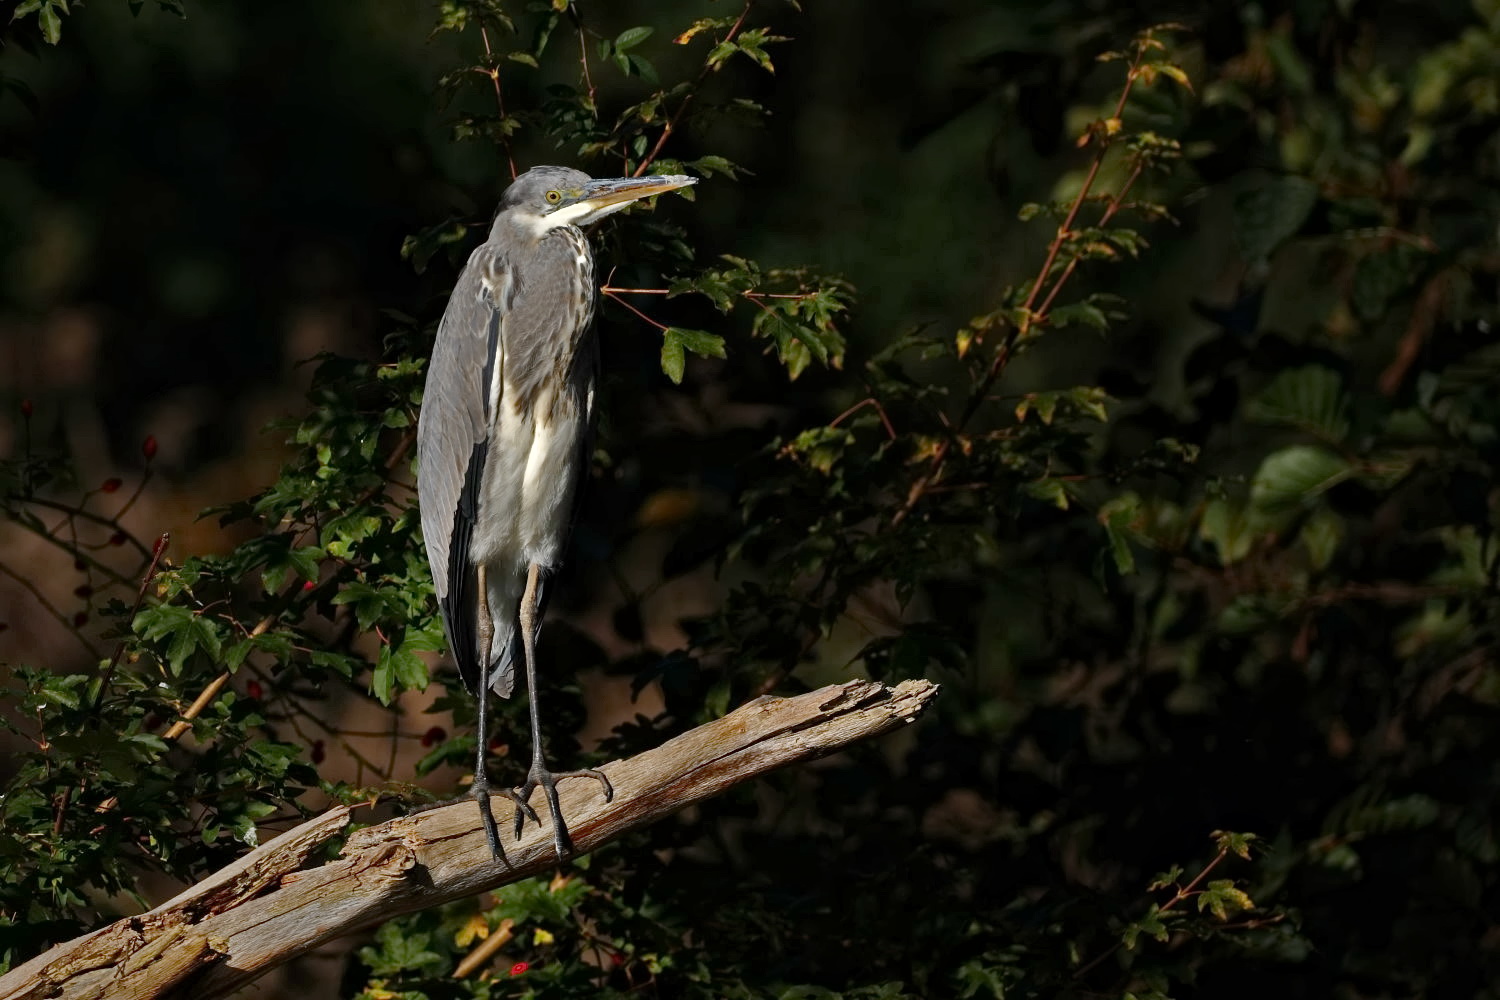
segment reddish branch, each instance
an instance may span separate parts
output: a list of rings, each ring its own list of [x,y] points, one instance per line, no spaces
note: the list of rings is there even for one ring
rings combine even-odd
[[[1073,258],[1049,285],[1049,279],[1063,247],[1074,234],[1073,228],[1084,205],[1088,200],[1112,144],[1108,131],[1102,128],[1094,128],[1080,142],[1092,139],[1098,148],[1084,181],[1048,248],[1048,252],[1021,308],[1019,323],[1007,327],[988,368],[947,437],[936,446],[927,470],[914,481],[902,505],[892,517],[891,527],[899,525],[938,481],[951,446],[982,407],[995,383],[1008,365],[1017,342],[1035,327],[1044,325],[1059,292],[1076,270],[1079,258]],[[1139,43],[1110,121],[1117,122],[1123,115],[1128,98],[1138,77],[1147,46]],[[1106,225],[1125,203],[1125,199],[1140,176],[1144,165],[1137,162],[1122,187],[1109,198],[1098,225]],[[1041,298],[1044,288],[1048,289],[1045,298]]]
[[[703,84],[712,70],[712,65],[706,61],[704,67],[676,110],[667,120],[659,137],[651,150],[633,172],[631,176],[642,176],[659,155],[693,100],[699,87]],[[720,44],[728,44],[740,33],[753,6],[754,0],[747,0],[740,14]]]

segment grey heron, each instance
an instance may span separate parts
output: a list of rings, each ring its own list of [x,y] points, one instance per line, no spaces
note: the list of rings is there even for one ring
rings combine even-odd
[[[575,169],[541,165],[518,176],[503,194],[487,240],[469,256],[440,322],[424,389],[418,429],[418,483],[422,530],[449,645],[465,685],[479,700],[473,789],[492,855],[504,859],[489,801],[487,695],[511,696],[519,662],[525,664],[533,758],[523,786],[506,792],[517,803],[516,836],[527,818],[540,822],[527,801],[538,786],[546,795],[559,861],[571,852],[571,842],[559,807],[556,782],[569,776],[598,779],[607,801],[614,794],[606,776],[595,770],[551,772],[545,764],[538,703],[535,650],[550,577],[561,560],[590,464],[597,356],[591,325],[596,295],[592,252],[583,228],[639,199],[693,184],[697,178],[677,175],[595,180]]]

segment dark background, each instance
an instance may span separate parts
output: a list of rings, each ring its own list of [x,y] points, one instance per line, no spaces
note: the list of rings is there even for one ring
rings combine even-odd
[[[1085,432],[1080,477],[1160,504],[1132,525],[1139,575],[1115,572],[1098,502],[1061,514],[1021,497],[935,556],[923,584],[900,598],[878,578],[778,691],[879,672],[861,652],[891,630],[932,623],[959,653],[918,663],[948,691],[921,727],[840,763],[781,777],[603,859],[598,884],[623,906],[664,899],[655,944],[682,949],[675,969],[632,958],[608,987],[663,996],[797,996],[788,983],[851,991],[898,981],[919,996],[1494,996],[1499,944],[1494,635],[1496,128],[1500,123],[1500,17],[1485,3],[1266,2],[1206,5],[952,2],[756,6],[756,21],[783,35],[773,75],[737,58],[707,81],[709,94],[752,96],[772,112],[761,124],[707,115],[672,139],[670,156],[726,155],[748,171],[660,207],[708,264],[720,253],[841,274],[856,288],[843,370],[812,367],[795,382],[742,331],[694,302],[650,303],[664,319],[728,336],[727,360],[691,360],[680,388],[661,375],[657,332],[605,302],[602,447],[611,461],[592,486],[549,642],[614,665],[584,673],[579,742],[589,748],[619,724],[686,699],[659,664],[739,584],[776,575],[752,558],[675,576],[661,568],[691,535],[722,541],[774,438],[824,424],[871,393],[867,359],[915,330],[943,339],[1035,274],[1053,227],[1016,221],[1023,203],[1072,197],[1089,162],[1074,141],[1118,93],[1119,65],[1095,60],[1153,22],[1187,23],[1175,55],[1195,82],[1191,98],[1142,98],[1139,112],[1183,141],[1185,163],[1140,189],[1171,208],[1140,259],[1085,270],[1086,289],[1119,293],[1127,315],[1105,337],[1076,327],[1050,334],[1008,370],[989,427],[1005,429],[1019,393],[1094,383],[1122,402],[1110,427]],[[0,108],[0,454],[18,455],[30,434],[70,453],[82,488],[141,473],[146,435],[161,448],[127,524],[144,539],[170,530],[178,553],[227,552],[247,531],[196,514],[263,489],[292,452],[266,423],[302,411],[314,353],[381,359],[398,313],[430,325],[509,177],[501,150],[451,137],[455,115],[494,107],[483,85],[441,100],[439,78],[482,50],[476,31],[433,33],[434,6],[366,1],[187,5],[187,17],[98,0],[66,17],[56,48],[22,22],[0,52]],[[1417,471],[1391,486],[1352,477],[1318,501],[1344,520],[1335,560],[1309,570],[1296,525],[1226,559],[1203,515],[1215,498],[1245,496],[1268,453],[1302,438],[1245,415],[1276,375],[1312,364],[1338,372],[1357,429],[1341,447],[1364,463],[1409,446]],[[66,672],[88,666],[64,618],[83,610],[65,555],[0,523],[0,661]],[[1107,951],[1163,894],[1144,887],[1171,864],[1201,871],[1215,830],[1254,831],[1267,850],[1221,868],[1261,906],[1234,933],[1196,922],[1135,950]],[[684,1],[585,6],[591,33],[657,26],[647,50],[665,81],[696,73],[700,52],[667,43],[692,17],[734,15],[738,8]],[[551,83],[576,83],[576,65],[562,58],[504,74],[509,109],[540,107]],[[420,271],[399,253],[405,237],[450,216],[471,224],[468,240]],[[558,162],[610,174],[530,128],[511,149],[519,167]],[[1203,447],[1194,472],[1126,468],[1166,437]],[[1250,248],[1293,197],[1276,185],[1304,177],[1318,196],[1262,254]],[[595,65],[605,120],[650,89]],[[350,697],[328,706],[351,729],[384,725],[375,706]],[[1406,410],[1424,412],[1447,436],[1403,438],[1387,420]],[[961,397],[965,379],[937,363],[913,362],[909,374]],[[435,693],[403,700],[403,725],[426,729]],[[342,951],[325,957],[355,989],[371,977]],[[821,501],[787,487],[789,524]],[[323,773],[350,779],[355,765],[334,757]],[[35,612],[39,595],[63,611],[63,622]],[[1381,382],[1409,343],[1415,360]],[[451,791],[458,767],[425,779]],[[534,944],[529,961],[567,960]],[[621,270],[617,285],[660,280]]]

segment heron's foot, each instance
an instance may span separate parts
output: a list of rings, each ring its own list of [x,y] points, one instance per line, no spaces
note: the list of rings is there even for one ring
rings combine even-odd
[[[539,823],[539,818],[537,814],[524,799],[519,796],[516,790],[507,788],[497,792],[491,788],[487,775],[477,775],[470,792],[470,796],[478,801],[481,819],[492,855],[497,860],[506,861],[501,845],[496,822],[491,807],[491,796],[495,794],[503,795],[515,802],[518,825],[526,815],[532,820]]]
[[[585,769],[561,772],[548,771],[541,760],[535,760],[524,784],[515,792],[518,802],[525,802],[536,788],[540,787],[544,791],[554,830],[554,844],[560,861],[572,855],[573,846],[559,806],[557,782],[566,778],[586,777],[596,780],[601,784],[606,802],[612,801],[614,790],[608,778],[603,772],[593,769]],[[522,833],[526,814],[534,821],[539,822],[535,812],[527,808],[524,815],[519,809],[516,814],[515,833],[518,840]]]

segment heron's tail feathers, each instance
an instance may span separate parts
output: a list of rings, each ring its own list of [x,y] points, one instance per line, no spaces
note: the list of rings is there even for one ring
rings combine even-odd
[[[492,656],[487,675],[490,689],[500,698],[508,698],[512,695],[515,685],[518,663],[522,662],[524,655],[519,630],[513,626],[502,628],[496,627],[492,648]]]

